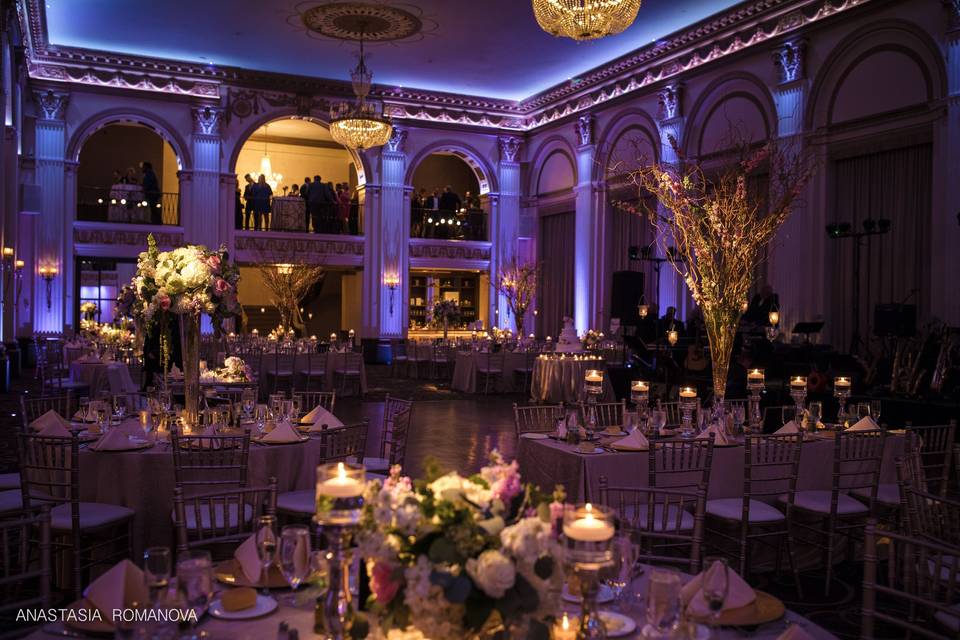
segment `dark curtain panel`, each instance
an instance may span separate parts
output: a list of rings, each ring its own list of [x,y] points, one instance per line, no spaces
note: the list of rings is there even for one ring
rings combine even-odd
[[[629,259],[628,255],[630,246],[644,247],[653,244],[656,237],[655,230],[645,213],[631,213],[618,208],[615,204],[611,204],[611,215],[613,231],[610,242],[611,272],[624,271],[636,271],[644,273],[644,294],[646,302],[654,304],[656,295],[656,284],[652,263]],[[610,198],[611,203],[619,201],[638,207],[635,189],[633,193],[622,193],[612,192]],[[655,208],[656,200],[648,196],[646,204]],[[656,255],[656,245],[651,247]],[[672,268],[668,265],[664,268]]]
[[[850,221],[854,230],[861,230],[865,218],[892,220],[889,234],[863,239],[860,258],[860,315],[858,326],[861,338],[865,341],[872,335],[875,304],[906,302],[917,305],[919,317],[924,317],[929,304],[929,234],[932,205],[931,201],[932,147],[929,143],[838,160],[833,165],[834,209],[827,221]],[[832,336],[836,347],[844,350],[850,345],[853,332],[853,264],[855,239],[828,240],[829,281],[833,283],[829,321],[833,326]]]
[[[539,319],[537,329],[538,335],[542,338],[549,335],[556,339],[562,327],[563,316],[574,316],[574,264],[575,217],[573,212],[541,217],[540,223],[540,238],[538,248],[541,271],[539,287]]]

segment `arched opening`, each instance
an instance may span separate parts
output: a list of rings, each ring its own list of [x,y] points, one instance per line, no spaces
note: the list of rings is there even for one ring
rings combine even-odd
[[[161,134],[151,127],[139,122],[112,122],[92,133],[83,143],[78,155],[77,182],[77,220],[118,223],[178,225],[180,221],[179,171],[183,167],[175,149]]]
[[[432,238],[454,240],[487,240],[487,185],[482,172],[465,153],[453,151],[439,151],[424,157],[416,166],[412,176],[413,194],[411,198],[411,237]]]
[[[288,117],[273,120],[260,126],[245,141],[237,154],[235,168],[238,178],[238,197],[235,224],[237,229],[359,235],[363,228],[363,176],[352,153],[331,138],[328,127],[308,119]]]

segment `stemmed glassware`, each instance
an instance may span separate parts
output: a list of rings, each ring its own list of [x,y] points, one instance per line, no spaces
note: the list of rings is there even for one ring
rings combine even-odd
[[[274,562],[277,549],[276,516],[266,515],[258,519],[256,532],[255,536],[258,555],[261,562],[262,572],[261,571],[262,593],[265,596],[269,596],[269,590],[268,586],[270,569]]]
[[[244,416],[247,421],[250,421],[256,404],[256,391],[251,388],[244,388],[241,393],[241,397],[242,409]]]
[[[290,525],[283,527],[281,533],[279,555],[281,572],[293,591],[289,604],[295,606],[297,601],[297,590],[301,583],[307,579],[311,572],[311,559],[310,536],[308,527],[300,525]]]
[[[113,414],[116,419],[121,422],[125,416],[127,407],[126,404],[127,399],[125,395],[114,395],[112,399],[113,409]]]
[[[160,606],[162,598],[168,587],[171,576],[171,555],[168,547],[150,547],[144,551],[144,578],[149,594],[151,605],[155,607]]]
[[[666,426],[667,420],[666,410],[658,409],[652,411],[652,420],[651,420],[654,433],[658,434]]]
[[[809,423],[809,431],[815,433],[822,418],[822,402],[818,401],[811,401],[808,406]]]
[[[613,556],[613,564],[607,579],[603,581],[612,591],[614,595],[614,603],[620,604],[623,592],[630,584],[634,565],[637,559],[637,549],[628,535],[621,535],[614,539],[612,546]]]
[[[882,407],[882,401],[879,399],[875,399],[870,401],[870,414],[874,421],[879,424]]]
[[[712,615],[712,623],[716,625],[728,594],[729,586],[729,566],[724,558],[707,558],[705,563],[707,567],[703,575],[701,585],[703,594]]]
[[[169,414],[171,410],[172,406],[172,391],[168,388],[164,388],[160,390],[158,395],[161,408],[165,414]]]
[[[796,422],[797,417],[797,410],[796,406],[783,406],[781,410],[782,425],[787,425],[791,421]]]
[[[177,564],[177,591],[183,602],[197,614],[191,618],[192,637],[196,638],[195,627],[197,622],[213,598],[214,589],[213,568],[210,552],[197,550],[192,550],[180,554]]]
[[[647,624],[643,630],[643,637],[665,638],[670,636],[680,623],[681,613],[681,605],[680,601],[681,585],[680,575],[675,571],[667,569],[655,568],[651,573],[648,587],[646,616]]]

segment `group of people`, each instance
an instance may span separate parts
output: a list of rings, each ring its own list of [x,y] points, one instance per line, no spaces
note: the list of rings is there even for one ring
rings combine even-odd
[[[134,167],[128,167],[125,174],[118,169],[113,170],[111,193],[111,197],[115,199],[122,199],[126,201],[125,207],[130,210],[140,202],[146,201],[149,212],[149,224],[163,224],[161,203],[162,194],[158,177],[149,161],[139,162],[140,176]],[[139,187],[139,190],[132,190],[128,187],[124,188],[116,185],[133,185]]]
[[[304,202],[305,217],[302,230],[315,233],[354,234],[358,232],[359,194],[346,183],[324,182],[319,175],[305,177],[303,184],[293,184],[288,190],[284,189],[286,197],[300,197]],[[236,227],[252,230],[268,230],[271,226],[270,217],[274,192],[262,174],[256,181],[247,173],[244,177],[245,184],[242,195],[238,189],[236,199]]]
[[[429,193],[425,187],[414,193],[411,203],[411,233],[413,237],[483,239],[483,213],[479,197],[467,191],[462,200],[449,184],[442,190],[438,187]]]

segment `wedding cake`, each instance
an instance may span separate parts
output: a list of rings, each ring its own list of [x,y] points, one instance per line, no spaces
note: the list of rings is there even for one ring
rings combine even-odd
[[[559,336],[555,351],[562,353],[570,353],[582,351],[582,347],[573,319],[569,317],[564,317],[563,322],[563,328]]]

